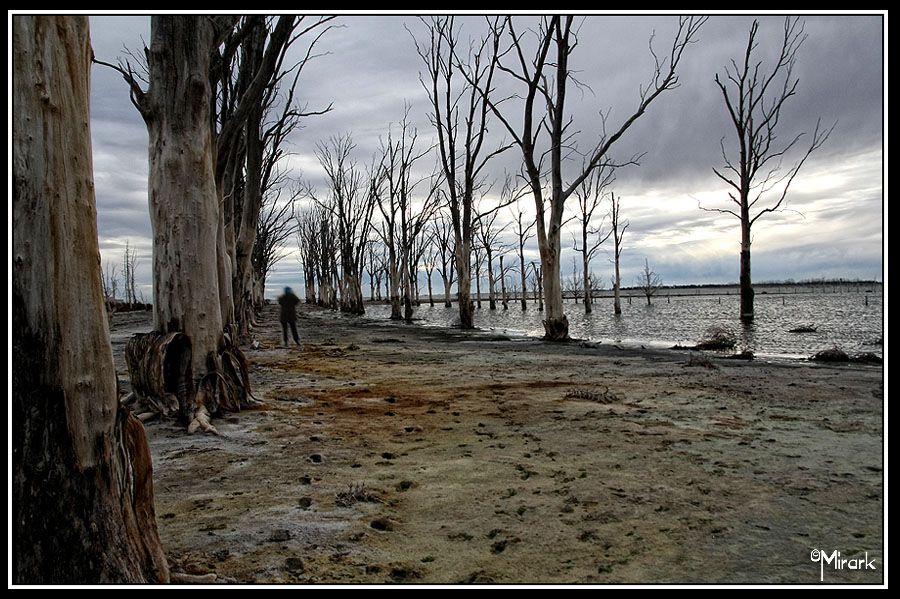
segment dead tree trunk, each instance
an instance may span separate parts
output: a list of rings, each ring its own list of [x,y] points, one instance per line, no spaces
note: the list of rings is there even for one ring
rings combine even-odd
[[[471,297],[471,289],[472,271],[471,264],[472,256],[470,235],[466,238],[462,239],[454,245],[454,256],[457,266],[457,296],[459,304],[460,328],[467,329],[474,328],[474,309],[475,305]]]
[[[149,71],[149,88],[143,92],[130,70],[118,67],[131,87],[131,99],[144,118],[149,134],[149,199],[153,239],[154,327],[157,334],[184,333],[190,339],[192,380],[180,411],[187,419],[189,432],[199,429],[215,431],[208,420],[223,406],[246,406],[250,401],[249,380],[231,379],[221,360],[243,362],[243,356],[223,327],[233,321],[233,313],[223,315],[223,311],[233,310],[233,304],[223,298],[231,298],[230,264],[222,257],[224,233],[223,214],[218,199],[215,168],[215,141],[213,129],[213,99],[210,71],[213,53],[233,22],[229,17],[211,18],[204,16],[157,16],[151,19],[151,45],[147,52]]]
[[[451,294],[451,289],[456,277],[456,269],[459,263],[455,250],[462,247],[464,242],[455,238],[452,217],[448,218],[441,212],[434,225],[433,239],[437,246],[440,260],[438,269],[442,279],[444,291],[444,307],[452,307]],[[471,301],[471,298],[467,295],[469,299],[464,301]]]
[[[488,278],[488,288],[489,310],[497,310],[495,290],[495,274],[493,270],[493,261],[492,263],[493,253],[490,247],[486,245],[485,249],[486,259],[486,267]]]
[[[481,309],[482,305],[481,292],[481,266],[482,262],[481,249],[477,246],[473,251],[475,266],[474,264],[475,274],[477,305],[478,309]]]
[[[603,198],[605,188],[614,180],[614,168],[600,168],[592,171],[589,175],[574,192],[578,205],[577,218],[581,240],[581,248],[578,247],[577,238],[573,248],[582,254],[582,281],[584,292],[584,304],[586,313],[591,313],[593,304],[590,261],[601,246],[612,234],[612,229],[604,233],[602,220],[598,227],[592,227],[594,215]]]
[[[610,195],[611,201],[611,228],[614,241],[614,270],[615,272],[613,284],[614,288],[614,315],[621,315],[621,305],[620,293],[621,287],[620,262],[624,234],[629,225],[628,221],[620,222],[620,198],[611,193]]]
[[[508,297],[506,285],[506,269],[504,265],[504,255],[500,255],[499,259],[500,265],[501,300],[503,310],[508,310]]]
[[[435,302],[434,304],[433,290],[432,279],[434,268],[426,264],[425,268],[426,272],[427,285],[429,306],[434,308]]]
[[[19,584],[102,583],[168,583],[169,573],[155,524],[151,459],[141,422],[117,406],[116,381],[100,279],[89,116],[89,80],[91,52],[87,17],[16,16],[12,18],[13,42],[13,221],[12,334],[14,359],[12,373],[12,582]]]
[[[527,276],[525,261],[525,248],[526,242],[534,236],[532,231],[537,221],[533,221],[529,224],[523,223],[524,211],[517,206],[517,210],[513,214],[516,219],[517,246],[518,252],[521,290],[521,308],[523,311],[527,310],[526,296],[527,292]]]

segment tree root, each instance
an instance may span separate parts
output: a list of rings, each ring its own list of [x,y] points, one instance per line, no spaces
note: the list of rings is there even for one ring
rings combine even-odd
[[[192,434],[198,431],[212,434],[219,435],[218,431],[211,423],[210,415],[205,405],[201,404],[196,410],[193,418],[187,428],[187,433]]]

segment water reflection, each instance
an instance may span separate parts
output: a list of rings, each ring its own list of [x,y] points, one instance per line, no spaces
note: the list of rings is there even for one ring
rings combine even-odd
[[[738,295],[673,296],[656,298],[650,307],[642,298],[633,298],[631,305],[623,297],[621,316],[614,315],[611,297],[596,299],[591,314],[585,313],[583,304],[566,301],[566,311],[572,337],[597,341],[661,347],[695,344],[709,326],[719,326],[734,331],[738,339],[737,351],[749,350],[760,355],[804,357],[835,344],[849,352],[869,351],[881,355],[883,295],[856,293],[790,293],[786,294],[759,294],[756,299],[756,320],[745,327],[737,317],[739,301]],[[529,301],[527,310],[523,312],[518,300],[507,309],[490,310],[486,301],[475,312],[475,323],[478,328],[496,333],[515,335],[543,336],[542,313],[538,311],[534,302]],[[450,309],[438,303],[433,308],[426,304],[416,308],[415,317],[424,326],[458,326],[458,311],[455,304]],[[366,307],[369,318],[386,319],[391,311],[388,305],[371,304]],[[812,325],[816,330],[811,333],[789,333],[790,329],[805,324]]]

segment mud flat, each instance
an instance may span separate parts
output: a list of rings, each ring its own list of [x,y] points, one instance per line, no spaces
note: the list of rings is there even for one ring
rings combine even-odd
[[[620,349],[612,346],[583,347],[354,319],[304,306],[299,322],[303,346],[282,348],[276,310],[267,310],[258,333],[261,349],[248,349],[255,395],[266,405],[214,421],[221,435],[187,435],[175,421],[147,423],[154,462],[157,515],[164,547],[175,570],[246,583],[820,583],[820,565],[810,560],[811,549],[839,550],[845,558],[868,556],[878,570],[824,569],[824,583],[881,583],[883,574],[883,376],[882,367],[712,359],[712,369],[682,352]],[[121,379],[127,379],[120,352],[128,333],[150,329],[149,315],[115,315],[112,337]]]

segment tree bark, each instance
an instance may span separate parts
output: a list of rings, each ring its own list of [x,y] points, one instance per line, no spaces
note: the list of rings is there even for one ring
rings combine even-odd
[[[539,229],[539,249],[541,254],[544,303],[546,311],[546,317],[543,323],[545,330],[545,337],[550,340],[563,340],[568,338],[568,320],[564,313],[563,296],[559,256],[560,244],[559,233],[552,233],[544,237]],[[542,238],[547,241],[542,243]]]
[[[471,268],[471,245],[468,239],[463,239],[456,243],[454,249],[454,257],[456,261],[460,324],[460,329],[474,329],[474,303],[471,296],[471,279],[472,275]]]
[[[169,574],[155,524],[150,453],[141,423],[118,407],[115,375],[100,277],[89,121],[89,80],[91,52],[87,17],[17,16],[12,17],[13,47],[13,267],[12,478],[12,580],[18,584],[168,582]]]
[[[582,232],[582,249],[584,301],[585,313],[588,314],[592,313],[592,292],[590,278],[590,258],[589,249],[587,244],[588,240],[587,229],[583,227]]]
[[[521,308],[523,312],[527,310],[526,296],[527,294],[527,283],[526,270],[524,258],[524,246],[520,246],[520,250],[519,254],[521,287]]]
[[[622,311],[621,309],[620,288],[620,284],[621,280],[620,275],[619,260],[618,255],[615,259],[615,271],[614,294],[614,315],[621,315]]]
[[[749,223],[742,227],[742,241],[740,257],[740,310],[742,322],[748,323],[754,321],[754,299],[755,293],[752,285],[751,268],[750,231]]]
[[[481,275],[480,260],[476,259],[476,268],[475,266],[476,274],[476,286],[477,306],[480,310],[482,306],[481,287]]]
[[[150,138],[150,162],[149,181],[151,221],[154,235],[154,328],[161,333],[183,331],[190,337],[194,349],[192,366],[195,374],[206,372],[206,358],[218,348],[223,326],[219,295],[219,277],[215,260],[219,214],[214,174],[209,72],[214,33],[203,17],[177,16],[153,16],[150,54],[150,89],[148,94],[152,113],[147,121]],[[176,65],[185,70],[175,73]]]
[[[451,293],[450,289],[453,284],[447,279],[442,277],[444,286],[444,306],[450,308],[448,307],[452,307]]]
[[[506,280],[504,262],[504,257],[502,254],[499,258],[500,266],[501,299],[503,310],[508,310],[508,296],[506,286]]]
[[[492,252],[486,248],[486,261],[488,280],[488,288],[489,310],[497,310],[496,300],[495,284],[495,274],[493,270],[492,257]]]
[[[400,292],[401,282],[400,269],[398,268],[396,252],[392,244],[389,249],[389,258],[390,262],[388,282],[390,294],[391,312],[390,320],[401,320],[403,316],[401,310],[401,290]]]
[[[231,296],[230,260],[222,254],[225,247],[223,212],[219,205],[215,174],[215,142],[212,125],[212,90],[209,75],[212,54],[217,44],[217,33],[213,21],[204,16],[153,16],[151,23],[151,44],[148,54],[150,86],[138,103],[149,131],[149,201],[153,233],[154,329],[160,335],[182,331],[189,338],[191,346],[191,371],[195,380],[180,412],[186,415],[189,431],[200,429],[214,431],[208,420],[221,406],[244,406],[249,402],[249,381],[228,377],[233,368],[223,369],[223,361],[243,363],[243,356],[230,338],[223,335],[224,325],[233,323],[233,313],[223,314],[230,304],[222,298]]]

